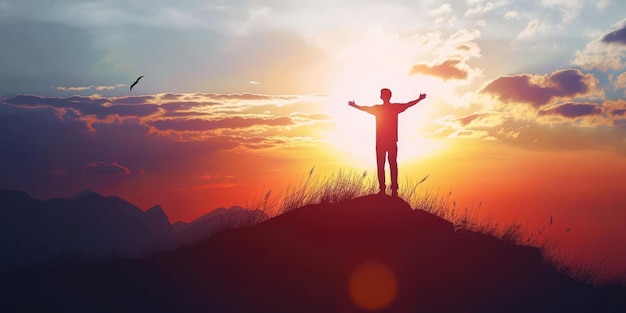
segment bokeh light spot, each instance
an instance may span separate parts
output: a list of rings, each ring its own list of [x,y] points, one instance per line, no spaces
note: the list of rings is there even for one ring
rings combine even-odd
[[[391,305],[396,298],[398,290],[397,281],[393,272],[386,266],[380,262],[370,261],[357,266],[353,272],[350,278],[348,287],[351,300],[357,306],[366,310],[375,311],[383,309]]]

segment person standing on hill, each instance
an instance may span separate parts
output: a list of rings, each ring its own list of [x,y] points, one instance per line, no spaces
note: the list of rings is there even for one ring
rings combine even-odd
[[[398,197],[398,178],[397,155],[398,127],[398,114],[402,112],[426,98],[426,94],[421,93],[418,99],[405,103],[390,103],[392,93],[389,89],[383,88],[380,92],[380,97],[384,103],[368,107],[358,105],[353,101],[349,101],[348,105],[376,116],[376,148],[377,170],[379,185],[380,190],[378,194],[384,195],[386,190],[385,175],[385,157],[387,156],[390,168],[392,196]]]

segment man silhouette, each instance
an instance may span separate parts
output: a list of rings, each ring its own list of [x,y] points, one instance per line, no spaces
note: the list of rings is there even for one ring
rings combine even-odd
[[[383,100],[383,104],[366,107],[357,105],[354,101],[349,101],[348,105],[376,116],[376,148],[377,170],[379,185],[380,190],[378,194],[385,194],[386,187],[385,180],[385,157],[387,154],[390,170],[392,196],[398,197],[398,179],[397,156],[398,126],[398,114],[402,112],[426,98],[426,94],[421,93],[418,99],[403,104],[391,103],[390,100],[392,94],[389,89],[383,88],[379,97]]]

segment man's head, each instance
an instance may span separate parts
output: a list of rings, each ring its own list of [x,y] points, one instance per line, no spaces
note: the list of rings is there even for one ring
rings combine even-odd
[[[384,102],[389,102],[392,94],[390,89],[384,88],[379,92],[381,92],[380,97]]]

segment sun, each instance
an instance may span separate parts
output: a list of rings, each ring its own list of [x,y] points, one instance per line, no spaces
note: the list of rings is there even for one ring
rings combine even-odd
[[[395,103],[406,103],[419,97],[420,93],[429,94],[426,99],[399,115],[398,162],[413,160],[431,155],[444,147],[443,141],[426,137],[427,125],[432,127],[434,95],[441,95],[448,89],[441,79],[410,74],[412,66],[418,61],[414,46],[409,42],[391,34],[374,31],[360,40],[347,44],[334,52],[328,65],[326,87],[328,94],[325,108],[335,129],[327,134],[327,141],[331,143],[339,150],[349,155],[358,166],[375,166],[375,116],[348,106],[348,101],[354,100],[359,105],[368,106],[381,104],[380,93],[381,88],[389,88],[392,92],[391,101]]]
[[[328,97],[325,105],[326,113],[330,116],[334,129],[327,134],[327,141],[333,144],[335,148],[352,157],[359,167],[375,166],[375,135],[376,129],[375,116],[348,106],[348,101],[354,100],[358,105],[369,106],[383,103],[379,97],[381,88],[389,88],[393,93],[391,101],[397,103],[405,103],[417,98],[421,92],[425,93],[436,92],[439,88],[435,82],[418,78],[407,77],[407,74],[379,71],[377,75],[357,71],[359,79],[339,79]],[[445,142],[425,135],[427,126],[432,126],[433,110],[432,104],[427,98],[399,115],[398,130],[398,162],[413,161],[430,156],[445,148]]]
[[[375,116],[351,107],[346,103],[354,98],[346,98],[340,99],[331,96],[326,111],[330,118],[334,128],[326,134],[326,140],[338,150],[351,157],[352,161],[356,162],[355,166],[366,167],[375,165],[375,147],[376,127]],[[423,100],[424,105],[420,106],[421,102],[399,115],[398,128],[398,162],[405,162],[413,161],[432,156],[447,147],[444,141],[425,135],[425,128],[430,121],[429,110],[426,106],[426,100]],[[358,104],[367,106],[381,103],[380,99],[376,101],[363,101],[355,100]],[[378,89],[369,93],[377,94]]]

